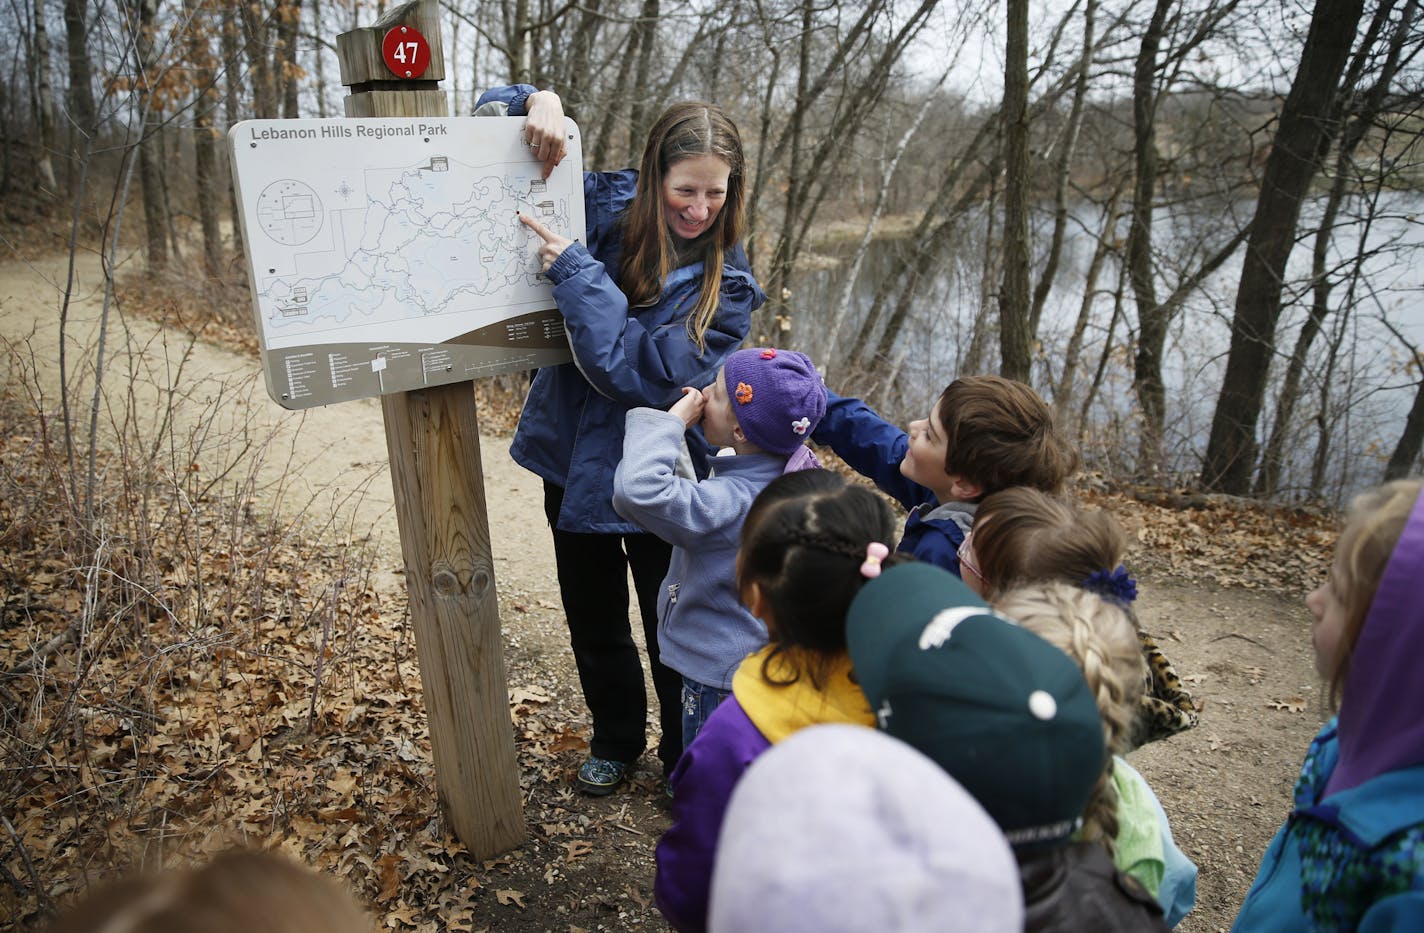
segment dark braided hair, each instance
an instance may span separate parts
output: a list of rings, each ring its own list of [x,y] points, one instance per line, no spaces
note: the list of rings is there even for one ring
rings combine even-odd
[[[851,483],[830,470],[805,470],[782,475],[771,482],[752,503],[743,525],[737,563],[737,582],[742,601],[750,605],[750,586],[757,585],[770,618],[766,620],[772,649],[763,660],[762,674],[770,681],[769,666],[773,658],[785,657],[794,673],[784,683],[794,683],[804,671],[818,689],[824,687],[827,661],[846,651],[845,620],[850,603],[867,579],[860,571],[870,543],[880,542],[893,550],[883,562],[884,567],[909,559],[893,553],[895,518],[885,501],[869,488]]]

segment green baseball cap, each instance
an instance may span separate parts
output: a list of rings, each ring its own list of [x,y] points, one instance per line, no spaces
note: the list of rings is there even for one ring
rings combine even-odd
[[[1056,647],[994,612],[959,579],[939,567],[915,562],[890,568],[863,587],[852,603],[847,620],[847,640],[857,678],[876,714],[879,728],[915,747],[939,764],[978,800],[1017,849],[1056,845],[1071,838],[1108,758],[1095,698],[1076,662]]]

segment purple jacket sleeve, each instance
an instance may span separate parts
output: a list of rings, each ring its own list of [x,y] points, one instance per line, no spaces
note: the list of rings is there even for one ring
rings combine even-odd
[[[686,749],[669,779],[673,792],[673,824],[657,844],[655,894],[657,906],[671,926],[680,933],[699,933],[706,930],[712,872],[723,818],[735,784],[750,765],[769,745],[733,697],[723,702],[710,717],[690,747]]]

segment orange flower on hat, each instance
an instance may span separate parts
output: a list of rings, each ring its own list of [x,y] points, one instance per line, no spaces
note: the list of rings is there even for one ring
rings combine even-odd
[[[764,359],[772,359],[776,357],[776,350],[773,348],[767,348],[762,350],[760,356]]]
[[[738,382],[735,392],[735,397],[738,402],[743,405],[750,403],[753,398],[753,390],[751,386],[744,382]]]

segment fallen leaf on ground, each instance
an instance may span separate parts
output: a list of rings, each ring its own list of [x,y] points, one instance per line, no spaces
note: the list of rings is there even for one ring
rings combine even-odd
[[[379,859],[378,864],[381,882],[381,890],[376,897],[376,902],[383,904],[392,899],[400,892],[401,881],[399,869],[400,858],[392,853]]]
[[[512,903],[522,909],[526,906],[523,901],[525,894],[519,891],[511,889],[497,890],[496,894],[499,904],[506,906]]]
[[[521,686],[511,689],[510,701],[511,705],[517,705],[523,703],[545,704],[551,702],[551,697],[537,687]]]

